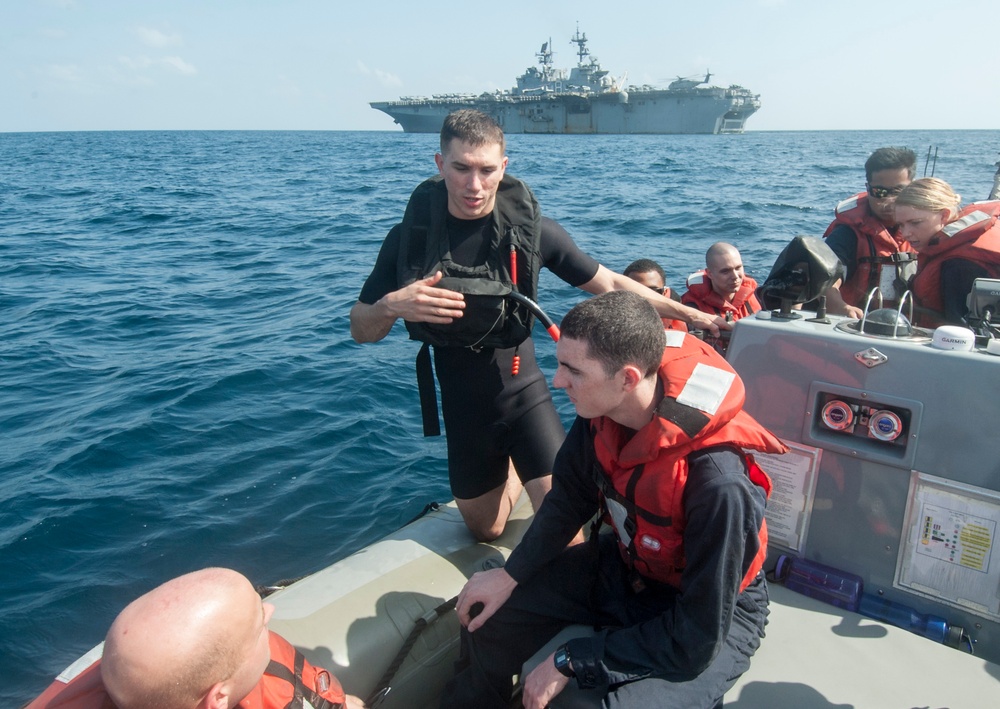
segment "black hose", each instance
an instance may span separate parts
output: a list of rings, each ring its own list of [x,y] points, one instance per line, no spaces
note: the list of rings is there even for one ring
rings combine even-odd
[[[560,334],[559,329],[552,320],[535,301],[520,293],[512,290],[508,295],[508,297],[525,306],[534,314],[545,328],[554,341],[558,341]]]

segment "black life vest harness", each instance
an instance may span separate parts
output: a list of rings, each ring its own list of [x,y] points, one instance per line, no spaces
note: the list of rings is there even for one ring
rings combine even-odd
[[[405,321],[410,338],[424,343],[417,356],[416,368],[425,436],[441,435],[429,347],[464,347],[477,351],[486,348],[515,348],[529,337],[536,313],[542,316],[535,302],[541,259],[540,250],[541,216],[537,201],[529,188],[516,178],[505,174],[498,188],[493,212],[483,234],[489,241],[481,262],[468,267],[458,264],[452,258],[447,225],[448,195],[444,181],[438,176],[425,180],[412,194],[402,220],[396,282],[402,287],[440,271],[444,274],[437,286],[462,293],[466,304],[463,316],[448,324]],[[551,320],[543,323],[552,330]]]

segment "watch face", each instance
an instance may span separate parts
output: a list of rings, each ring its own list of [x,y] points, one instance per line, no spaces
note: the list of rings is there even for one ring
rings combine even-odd
[[[570,663],[569,656],[566,648],[563,646],[556,651],[553,659],[556,669],[565,676],[570,677],[574,676]]]

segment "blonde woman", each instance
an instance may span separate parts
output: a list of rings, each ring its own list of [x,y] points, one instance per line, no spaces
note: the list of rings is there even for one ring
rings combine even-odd
[[[1000,278],[1000,226],[998,222],[1000,202],[975,203],[960,209],[960,197],[947,182],[933,177],[915,180],[904,188],[895,201],[895,215],[902,235],[918,253],[918,270],[910,285],[915,299],[917,325],[935,327],[945,324],[964,324],[963,318],[967,313],[967,297],[976,278]]]

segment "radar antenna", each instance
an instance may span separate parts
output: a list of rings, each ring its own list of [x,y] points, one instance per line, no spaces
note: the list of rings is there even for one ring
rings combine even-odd
[[[551,66],[553,59],[553,53],[551,49],[552,42],[550,38],[547,42],[543,43],[540,50],[536,54],[539,64],[543,66]]]
[[[927,157],[926,156],[923,177],[927,176],[928,165],[930,162],[930,176],[933,177],[935,172],[938,154],[938,148],[929,145]],[[931,163],[931,150],[933,148],[933,163]]]
[[[552,41],[551,38],[546,42],[542,44],[540,51],[535,54],[542,72],[542,81],[547,81],[551,80],[553,61]]]

